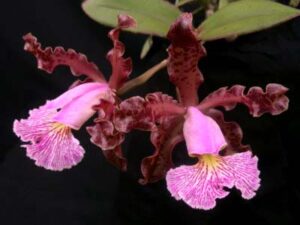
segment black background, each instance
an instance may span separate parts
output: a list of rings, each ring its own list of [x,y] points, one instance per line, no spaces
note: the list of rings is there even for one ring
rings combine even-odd
[[[243,200],[238,191],[233,190],[227,198],[219,201],[216,208],[210,211],[193,210],[186,205],[171,198],[163,181],[146,186],[139,185],[137,181],[140,176],[139,165],[141,159],[153,151],[148,134],[141,132],[134,132],[128,135],[123,148],[129,160],[129,169],[127,173],[121,173],[104,160],[100,149],[90,144],[88,136],[83,129],[76,133],[86,150],[84,160],[77,166],[72,169],[57,173],[35,167],[33,161],[26,157],[24,149],[20,148],[20,142],[11,131],[14,118],[24,118],[28,116],[28,110],[43,104],[46,99],[52,99],[62,93],[74,79],[67,68],[59,68],[51,75],[37,69],[34,57],[23,51],[22,35],[31,32],[46,46],[62,46],[75,49],[88,55],[89,59],[97,63],[101,69],[108,77],[110,73],[110,66],[104,56],[111,47],[111,43],[107,36],[109,29],[90,20],[80,8],[81,0],[30,0],[20,1],[2,1],[0,7],[0,98],[1,102],[0,121],[0,224],[7,225],[27,224],[32,225],[90,225],[99,224],[112,225],[117,224],[140,225],[144,224],[163,225],[188,224],[192,225],[219,224],[254,224],[273,225],[299,224],[297,213],[300,214],[299,201],[300,195],[298,183],[300,177],[298,168],[300,115],[299,95],[297,93],[300,71],[300,18],[268,30],[239,38],[234,42],[219,41],[206,44],[208,56],[199,63],[206,80],[199,93],[202,97],[211,91],[222,86],[229,86],[236,83],[251,86],[257,85],[264,87],[267,83],[276,82],[289,87],[290,109],[282,115],[274,117],[267,115],[257,118],[252,118],[244,107],[239,107],[234,111],[226,113],[226,119],[232,119],[239,122],[244,132],[244,143],[250,143],[255,153],[260,158],[259,165],[261,172],[262,183],[256,197],[249,201]],[[134,67],[132,78],[166,57],[165,48],[169,45],[166,40],[155,38],[154,47],[145,60],[139,60],[140,48],[146,36],[124,33],[120,36],[127,47],[126,55],[133,57]],[[168,81],[165,69],[144,86],[135,91],[130,92],[128,96],[161,90],[174,95],[174,88]],[[174,160],[177,165],[181,164],[185,158],[184,145],[179,145],[174,152]]]

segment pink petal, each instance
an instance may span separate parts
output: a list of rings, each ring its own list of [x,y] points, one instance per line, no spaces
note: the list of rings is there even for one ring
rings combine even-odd
[[[220,128],[216,122],[211,118],[205,115],[195,107],[189,107],[187,111],[186,118],[184,124],[183,130],[186,143],[188,151],[191,156],[195,156],[205,154],[218,154],[219,151],[227,145],[227,144]]]
[[[230,188],[233,187],[234,177],[233,173],[230,167],[223,161],[221,157],[217,156],[211,156],[217,158],[218,162],[217,166],[208,165],[206,161],[201,161],[197,164],[192,166],[181,166],[174,169],[169,170],[166,177],[167,187],[170,192],[174,198],[178,200],[182,200],[186,203],[193,208],[202,209],[206,210],[214,208],[216,204],[216,199],[220,199],[226,197],[229,193],[222,188],[226,187]]]
[[[99,82],[98,86],[93,89],[91,89],[84,93],[84,92],[79,96],[71,101],[62,108],[53,118],[54,121],[64,124],[72,128],[77,130],[96,112],[93,108],[93,106],[100,104],[100,100],[108,97],[105,95],[112,95],[112,93],[106,84],[100,84]],[[83,84],[73,89],[80,88],[80,86],[88,84]],[[71,91],[74,89],[69,90]]]
[[[97,90],[100,92],[104,92],[104,91],[108,90],[108,85],[104,83],[92,82],[88,82],[90,83],[85,83],[77,86],[65,92],[64,93],[53,100],[47,102],[47,108],[54,108],[58,109],[62,108],[69,103],[83,95],[84,95],[89,92]]]
[[[246,199],[250,199],[256,195],[255,191],[257,191],[260,186],[260,180],[259,176],[260,172],[258,169],[258,159],[256,156],[252,157],[252,153],[250,151],[246,151],[248,152],[238,153],[233,155],[227,156],[223,158],[230,167],[234,170],[235,184],[234,184],[236,188],[240,190],[242,194],[242,197]]]
[[[167,187],[174,198],[178,200],[182,200],[193,208],[204,209],[206,210],[215,207],[217,198],[223,198],[228,195],[228,192],[223,189],[224,187],[231,188],[234,186],[241,191],[243,198],[248,199],[254,197],[260,185],[259,171],[257,165],[258,160],[257,157],[252,157],[252,152],[248,151],[247,152],[239,153],[230,156],[202,155],[198,164],[191,166],[182,166],[169,170],[166,177]]]
[[[50,170],[59,171],[73,166],[77,164],[82,160],[84,153],[84,149],[80,145],[78,140],[74,138],[69,128],[61,124],[55,123],[52,120],[52,116],[56,113],[56,109],[48,109],[44,105],[38,109],[31,110],[29,119],[15,120],[13,127],[14,132],[20,137],[22,141],[32,143],[23,145],[26,148],[27,156],[34,160],[36,165]]]

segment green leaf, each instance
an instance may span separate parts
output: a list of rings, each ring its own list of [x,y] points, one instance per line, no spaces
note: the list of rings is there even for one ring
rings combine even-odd
[[[137,27],[128,29],[129,31],[154,35],[165,37],[171,25],[176,19],[180,14],[180,10],[173,5],[166,1],[162,0],[87,0],[83,2],[82,7],[86,14],[96,21],[102,24],[114,27],[117,25],[117,16],[120,14],[126,14],[132,16],[137,22]]]
[[[141,59],[143,59],[147,54],[151,48],[153,44],[153,39],[151,35],[145,40],[145,41],[142,48],[140,56]]]
[[[216,13],[206,19],[198,28],[199,33],[198,38],[202,40],[207,41],[228,37],[234,35],[240,35],[254,32],[265,29],[284,22],[294,18],[300,15],[300,11],[291,7],[287,6],[274,2],[266,0],[244,0],[231,3],[217,11]]]
[[[229,0],[219,0],[218,10],[219,9],[220,9],[229,4]]]

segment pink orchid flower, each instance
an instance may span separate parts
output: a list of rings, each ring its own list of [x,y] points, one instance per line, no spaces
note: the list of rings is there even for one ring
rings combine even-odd
[[[50,170],[59,171],[69,168],[79,163],[82,159],[84,154],[84,150],[77,139],[72,135],[71,129],[77,130],[81,128],[83,124],[97,112],[101,115],[104,113],[108,120],[111,116],[105,111],[104,106],[108,105],[114,108],[117,101],[115,93],[126,81],[132,69],[132,63],[130,58],[123,58],[125,48],[122,42],[119,41],[119,33],[124,28],[135,26],[135,20],[129,16],[121,15],[118,18],[118,26],[109,33],[110,38],[113,42],[113,48],[108,52],[107,57],[112,65],[112,74],[107,82],[102,73],[94,63],[89,61],[85,55],[72,49],[65,50],[61,47],[52,48],[50,47],[42,48],[36,37],[29,33],[23,37],[25,42],[24,49],[34,55],[37,59],[38,68],[50,73],[59,65],[65,65],[70,67],[72,74],[76,76],[83,75],[87,77],[83,80],[77,80],[71,85],[71,89],[67,91],[55,99],[36,109],[31,110],[27,119],[16,120],[13,125],[13,129],[16,134],[22,141],[31,143],[22,146],[26,148],[27,156],[34,160],[36,165]],[[124,135],[114,131],[114,127],[110,121],[105,121],[95,120],[95,125],[87,129],[91,136],[91,141],[99,146],[104,150],[111,150],[116,148],[116,151],[120,151],[120,144],[124,139]],[[103,122],[109,125],[101,130],[100,128]],[[122,160],[121,152],[119,158]]]
[[[36,165],[50,170],[59,171],[73,166],[79,163],[82,159],[84,154],[84,150],[77,139],[73,135],[71,129],[79,130],[84,123],[97,112],[93,108],[93,106],[98,105],[102,99],[107,99],[108,96],[112,94],[107,84],[93,82],[82,84],[69,90],[53,100],[45,102],[46,104],[36,109],[29,111],[29,116],[27,119],[15,120],[13,127],[14,132],[25,142],[31,142],[22,146],[26,148],[28,158],[34,159]]]
[[[289,99],[285,94],[289,89],[279,84],[271,83],[266,86],[265,90],[259,87],[251,87],[246,93],[245,86],[239,85],[219,88],[201,100],[198,94],[198,89],[204,82],[204,78],[198,67],[198,61],[207,54],[202,42],[198,40],[197,33],[192,24],[192,14],[183,13],[170,28],[167,37],[171,43],[168,50],[167,68],[170,80],[176,87],[177,99],[161,92],[149,93],[143,98],[139,96],[133,96],[122,101],[116,94],[123,87],[132,70],[132,62],[130,58],[124,58],[125,46],[119,39],[120,30],[134,26],[135,22],[133,18],[124,15],[118,17],[118,26],[109,33],[109,37],[113,42],[113,48],[108,52],[107,57],[112,66],[112,74],[107,82],[102,73],[94,63],[88,61],[86,56],[71,49],[66,50],[61,47],[53,49],[49,47],[43,49],[35,37],[30,34],[24,36],[26,50],[32,53],[37,58],[38,68],[50,73],[59,65],[66,65],[70,67],[72,74],[76,76],[83,75],[88,77],[83,80],[77,80],[70,89],[55,99],[47,102],[39,108],[31,110],[27,119],[16,120],[13,127],[14,131],[25,144],[27,156],[34,160],[36,165],[52,170],[60,171],[78,164],[83,158],[84,150],[77,139],[72,135],[72,129],[77,130],[96,113],[98,114],[92,126],[86,128],[91,137],[91,142],[101,148],[106,159],[124,172],[127,168],[127,160],[123,155],[121,145],[125,138],[125,134],[135,129],[151,132],[150,139],[155,149],[154,153],[141,160],[141,172],[144,177],[139,180],[141,184],[153,183],[166,177],[167,187],[172,196],[178,200],[182,200],[193,208],[208,210],[214,208],[217,200],[226,197],[229,193],[227,189],[235,187],[240,191],[243,198],[248,199],[254,197],[260,185],[258,165],[258,158],[252,154],[251,147],[242,143],[243,133],[239,124],[233,121],[227,122],[224,118],[223,112],[215,108],[220,107],[227,111],[233,110],[238,103],[246,106],[252,116],[257,117],[267,113],[277,116],[288,109]],[[182,141],[186,142],[187,151],[190,157],[198,159],[197,163],[193,165],[183,165],[175,168],[172,159],[172,152],[176,145]]]
[[[197,34],[192,24],[192,14],[183,13],[172,25],[167,35],[171,43],[168,49],[169,58],[167,67],[170,80],[176,87],[177,95],[177,100],[167,95],[160,93],[148,94],[145,98],[146,105],[150,110],[154,118],[156,129],[151,129],[151,141],[155,148],[153,154],[144,158],[141,165],[141,170],[143,177],[139,183],[144,184],[155,182],[166,177],[167,187],[173,197],[178,200],[182,200],[190,206],[194,208],[207,210],[215,207],[217,199],[223,198],[229,194],[226,189],[235,187],[241,191],[243,198],[248,199],[253,198],[260,185],[258,165],[258,158],[252,155],[251,147],[242,143],[243,133],[239,124],[233,121],[227,122],[224,118],[223,112],[215,108],[222,107],[227,111],[233,110],[238,103],[246,106],[252,116],[258,117],[266,113],[278,115],[288,109],[289,99],[285,94],[289,89],[279,84],[271,83],[266,86],[265,90],[259,87],[251,87],[246,93],[244,85],[234,85],[230,88],[223,87],[211,93],[199,102],[198,87],[204,83],[204,78],[198,67],[198,62],[206,53],[203,43],[197,39]],[[199,159],[195,165],[183,165],[175,168],[172,159],[172,154],[176,145],[185,140],[189,156]],[[128,117],[122,117],[122,120],[128,120]]]
[[[234,186],[241,191],[243,198],[248,199],[254,197],[256,191],[260,185],[259,171],[257,167],[258,159],[256,156],[253,157],[250,151],[225,156],[221,156],[219,153],[227,144],[225,139],[219,126],[211,117],[204,115],[201,111],[194,107],[189,107],[187,111],[186,117],[183,128],[183,132],[187,147],[188,152],[190,156],[198,158],[198,162],[194,165],[188,166],[184,165],[168,171],[166,178],[168,189],[174,198],[178,200],[182,199],[184,201],[193,208],[203,209],[207,210],[215,207],[216,203],[216,199],[225,197],[230,193],[223,188],[231,188]]]

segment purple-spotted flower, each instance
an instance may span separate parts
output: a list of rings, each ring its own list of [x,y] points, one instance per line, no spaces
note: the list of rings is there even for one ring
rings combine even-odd
[[[72,135],[72,129],[79,130],[84,123],[97,112],[92,108],[99,104],[102,98],[107,101],[112,99],[112,93],[107,84],[95,82],[90,82],[74,87],[53,100],[47,101],[46,104],[36,109],[29,111],[29,116],[27,119],[15,120],[13,127],[14,132],[25,142],[31,142],[28,144],[24,144],[23,147],[25,147],[27,152],[27,156],[34,160],[36,165],[50,170],[59,171],[73,166],[79,163],[83,157],[84,153],[84,150],[77,139]]]
[[[150,138],[155,150],[152,154],[142,159],[141,170],[143,177],[138,181],[142,184],[155,182],[166,177],[167,187],[173,197],[178,200],[182,200],[192,207],[207,210],[215,207],[217,199],[225,198],[229,193],[227,189],[235,187],[240,191],[243,198],[248,199],[254,197],[260,185],[258,165],[258,158],[252,154],[251,146],[242,144],[243,133],[239,124],[233,121],[227,122],[224,118],[223,112],[216,107],[222,107],[227,111],[234,109],[238,103],[245,105],[249,109],[251,116],[258,117],[266,113],[277,115],[288,109],[289,100],[285,94],[289,90],[282,85],[273,83],[267,85],[264,91],[261,87],[251,87],[246,93],[244,85],[234,85],[230,88],[223,87],[213,92],[200,101],[197,93],[199,86],[203,84],[204,78],[198,67],[198,61],[206,55],[206,51],[195,30],[192,25],[192,14],[183,13],[170,28],[167,37],[171,43],[168,49],[167,67],[170,80],[176,87],[177,99],[160,92],[147,94],[145,98],[134,96],[122,101],[116,94],[123,87],[132,69],[132,63],[130,58],[124,58],[125,46],[119,39],[120,30],[136,25],[134,19],[124,15],[118,17],[118,26],[108,34],[113,43],[113,49],[106,55],[112,66],[112,74],[107,82],[102,73],[94,63],[88,61],[86,56],[71,49],[66,50],[61,47],[43,49],[35,37],[30,34],[24,36],[25,44],[25,49],[36,56],[39,68],[51,73],[59,65],[69,65],[73,76],[86,75],[86,79],[76,81],[70,89],[55,99],[47,102],[37,109],[30,110],[28,119],[15,120],[13,130],[26,144],[27,155],[35,161],[36,165],[41,166],[47,169],[59,171],[73,166],[80,162],[84,154],[84,150],[77,139],[72,135],[72,130],[79,130],[89,118],[98,113],[92,126],[87,127],[91,142],[100,147],[107,160],[123,171],[127,169],[127,162],[122,152],[121,146],[126,134],[135,129],[151,132]],[[172,153],[175,146],[181,141],[185,141],[189,156],[199,160],[193,165],[183,165],[175,168],[172,159]]]
[[[232,155],[222,156],[219,154],[222,149],[226,147],[227,143],[218,124],[210,117],[205,115],[195,107],[188,107],[183,129],[183,132],[187,147],[188,153],[191,157],[196,157],[199,161],[194,165],[185,165],[169,170],[166,177],[167,187],[173,197],[179,200],[181,199],[194,208],[203,209],[208,210],[216,206],[216,199],[224,198],[230,193],[223,188],[231,188],[234,186],[241,191],[243,198],[248,199],[252,198],[260,185],[259,171],[257,167],[258,158],[249,151],[238,153]]]
[[[230,88],[223,87],[213,92],[206,97],[199,101],[198,90],[199,86],[203,84],[204,79],[198,67],[198,61],[207,54],[202,44],[197,38],[196,32],[192,25],[192,15],[184,13],[180,16],[171,27],[167,35],[171,43],[168,49],[169,56],[167,68],[170,80],[176,87],[177,93],[177,100],[165,94],[158,92],[149,94],[145,97],[146,109],[151,112],[156,128],[152,129],[150,139],[155,148],[153,154],[142,159],[141,170],[143,178],[139,180],[141,184],[153,183],[166,177],[167,187],[173,197],[178,200],[182,200],[192,207],[207,210],[216,206],[216,199],[223,198],[229,194],[227,189],[235,187],[240,190],[243,198],[248,199],[253,198],[260,185],[258,165],[258,158],[252,154],[251,147],[242,143],[243,133],[239,124],[233,121],[227,122],[224,118],[223,112],[215,108],[222,107],[227,111],[234,109],[238,103],[246,106],[252,116],[258,117],[266,113],[278,115],[288,109],[289,100],[285,93],[289,90],[282,85],[273,83],[267,85],[264,91],[261,87],[251,87],[246,93],[244,85],[234,85]],[[189,156],[198,159],[196,165],[183,165],[175,168],[172,159],[172,154],[176,145],[185,140]],[[125,116],[118,118],[117,122],[130,120],[131,117]]]
[[[113,48],[107,53],[107,59],[111,62],[112,68],[112,74],[107,82],[102,73],[94,63],[89,61],[85,55],[72,49],[65,50],[64,48],[60,47],[53,48],[47,47],[43,49],[36,37],[29,33],[23,37],[25,42],[24,49],[34,55],[37,59],[38,68],[50,73],[59,65],[64,65],[69,67],[73,75],[77,76],[84,75],[85,79],[76,81],[71,85],[70,89],[55,99],[36,109],[31,110],[27,119],[16,120],[13,126],[13,130],[22,141],[27,143],[23,145],[27,151],[27,156],[34,160],[36,165],[43,167],[50,170],[59,171],[74,166],[80,162],[84,154],[84,150],[77,139],[72,134],[72,129],[77,130],[81,128],[83,124],[97,112],[98,116],[94,125],[87,128],[87,130],[91,136],[91,141],[105,151],[104,155],[115,164],[115,162],[122,164],[122,168],[126,168],[126,161],[122,155],[120,144],[124,141],[124,134],[115,130],[114,126],[111,121],[113,109],[117,106],[119,100],[115,93],[127,81],[128,77],[132,70],[132,62],[130,58],[124,58],[125,46],[119,40],[119,34],[122,29],[135,26],[135,21],[131,16],[121,15],[118,18],[118,26],[109,32],[109,37],[113,42]]]

